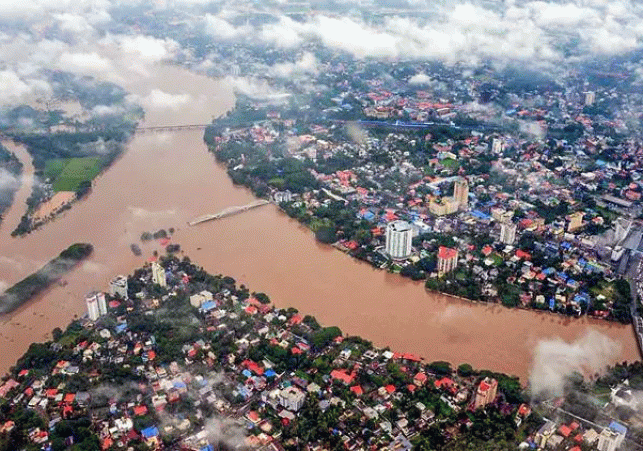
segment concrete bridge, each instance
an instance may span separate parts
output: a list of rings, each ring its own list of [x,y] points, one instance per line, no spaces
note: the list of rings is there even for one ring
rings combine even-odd
[[[235,206],[229,207],[217,213],[213,214],[204,215],[196,218],[188,222],[188,225],[193,226],[205,222],[213,220],[219,219],[240,213],[269,204],[270,202],[266,200],[261,199],[242,206]]]
[[[136,127],[135,130],[136,133],[162,132],[173,131],[192,130],[205,129],[209,124],[186,124],[182,125],[172,125],[152,126],[148,126]]]

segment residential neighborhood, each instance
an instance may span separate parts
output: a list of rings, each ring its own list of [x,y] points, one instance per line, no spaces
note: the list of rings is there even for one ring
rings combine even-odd
[[[117,275],[110,285],[128,293],[99,293],[106,298],[108,311],[93,320],[87,316],[54,333],[53,341],[34,344],[3,380],[0,390],[2,404],[0,441],[14,440],[16,449],[52,450],[73,449],[168,449],[198,451],[218,449],[459,449],[466,444],[496,443],[528,449],[616,449],[629,438],[626,426],[614,420],[600,428],[555,411],[564,403],[554,399],[556,406],[538,403],[533,407],[516,377],[473,369],[465,364],[453,370],[447,362],[428,363],[402,350],[379,349],[359,337],[344,336],[337,327],[321,327],[314,318],[292,309],[276,309],[265,294],[238,287],[231,277],[209,275],[185,258],[162,257],[126,278]],[[625,385],[613,391],[613,404],[633,402]],[[165,287],[151,280],[161,267],[167,282]],[[640,414],[634,415],[632,424],[642,426]],[[607,442],[615,444],[612,448],[601,447]],[[87,299],[88,308],[96,294]],[[540,416],[552,414],[552,420]]]

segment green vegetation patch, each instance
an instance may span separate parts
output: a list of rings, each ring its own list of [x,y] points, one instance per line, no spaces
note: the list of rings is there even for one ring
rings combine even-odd
[[[8,313],[14,310],[32,298],[46,289],[61,278],[77,264],[89,256],[93,251],[93,245],[85,243],[77,243],[62,251],[59,256],[52,260],[36,272],[30,275],[5,291],[0,297],[0,313]]]
[[[45,163],[44,175],[51,180],[53,186],[53,190],[57,192],[62,191],[76,191],[83,182],[91,182],[100,172],[103,166],[101,158],[97,157],[86,157],[82,158],[49,159]]]

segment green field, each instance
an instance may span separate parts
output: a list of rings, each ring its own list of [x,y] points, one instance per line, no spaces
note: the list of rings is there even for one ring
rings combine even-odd
[[[80,184],[84,181],[90,181],[99,174],[102,168],[101,158],[97,157],[87,157],[85,158],[50,159],[45,162],[45,168],[44,172],[45,176],[51,180],[54,192],[65,191],[76,191]]]

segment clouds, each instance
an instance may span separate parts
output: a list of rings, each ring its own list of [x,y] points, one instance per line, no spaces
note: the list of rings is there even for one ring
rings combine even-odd
[[[432,84],[433,81],[431,77],[423,73],[419,73],[409,78],[408,83],[411,85],[428,85]]]
[[[134,36],[114,36],[115,40],[123,51],[131,56],[134,56],[151,63],[159,62],[170,58],[175,55],[179,48],[178,43],[171,39],[159,39],[155,37],[140,35]]]
[[[563,394],[566,383],[566,378],[576,372],[586,375],[602,371],[612,361],[620,354],[620,344],[606,336],[594,331],[589,331],[586,335],[569,344],[561,339],[545,340],[539,342],[535,348],[533,364],[529,379],[532,395],[537,396],[555,396]]]
[[[358,58],[378,57],[384,58],[438,59],[450,62],[463,61],[472,63],[489,58],[504,60],[531,60],[537,62],[554,62],[562,60],[570,50],[579,55],[621,53],[640,46],[643,39],[643,7],[637,3],[625,0],[616,2],[580,0],[554,1],[509,1],[491,6],[468,1],[452,2],[439,6],[431,5],[435,12],[422,17],[402,17],[388,16],[383,21],[376,23],[353,17],[338,17],[321,14],[307,17],[304,21],[295,21],[285,16],[278,17],[276,21],[251,29],[246,25],[236,28],[224,15],[206,15],[206,27],[213,36],[224,39],[231,39],[252,36],[256,39],[279,47],[292,48],[307,42],[320,42],[330,48],[346,52]]]
[[[269,69],[269,74],[277,77],[288,78],[293,75],[310,74],[316,74],[318,71],[318,62],[315,56],[309,52],[305,52],[297,61],[293,62],[280,63],[276,64]]]
[[[21,76],[13,70],[2,70],[0,73],[0,105],[23,103],[31,99],[35,96],[48,95],[52,90],[50,85],[45,81],[40,79]]]
[[[60,57],[58,63],[60,67],[64,67],[66,70],[74,73],[87,74],[98,74],[111,71],[113,67],[111,61],[95,52],[86,52],[73,53],[63,52]]]
[[[142,99],[143,105],[149,108],[158,109],[166,109],[177,110],[186,105],[191,101],[191,97],[187,94],[173,94],[167,93],[158,89],[153,89],[148,96]]]
[[[234,26],[229,22],[223,18],[210,14],[206,14],[204,19],[205,21],[205,32],[213,36],[224,39],[229,39],[240,38],[251,34],[252,28],[247,26],[237,27]]]
[[[288,98],[289,94],[277,91],[269,85],[267,81],[259,78],[226,76],[223,81],[231,86],[235,92],[239,93],[254,99],[276,102],[281,102]]]

